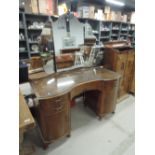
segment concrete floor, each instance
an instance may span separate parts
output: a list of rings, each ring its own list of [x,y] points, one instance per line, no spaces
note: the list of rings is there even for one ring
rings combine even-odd
[[[38,134],[37,134],[36,130],[32,130],[26,135],[25,140],[31,140],[35,145],[35,151],[34,155],[135,155],[135,125],[134,121],[135,113],[135,107],[134,103],[135,101],[134,97],[130,95],[127,99],[117,104],[116,112],[114,115],[110,114],[104,117],[100,122],[94,113],[88,108],[85,108],[81,102],[78,102],[74,108],[72,108],[71,117],[71,125],[72,129],[70,138],[65,137],[49,145],[49,147],[47,150],[43,150],[41,146],[41,141]]]

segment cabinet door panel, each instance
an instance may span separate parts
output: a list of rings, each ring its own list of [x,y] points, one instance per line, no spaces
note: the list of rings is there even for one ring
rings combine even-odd
[[[128,54],[125,53],[121,54],[117,54],[117,57],[115,69],[116,72],[121,74],[123,76],[124,75],[125,67],[126,67],[127,55]]]
[[[62,112],[58,113],[60,114],[54,115],[47,117],[46,118],[47,121],[46,122],[47,134],[48,140],[55,140],[65,135],[69,130],[69,115],[67,111]]]
[[[134,69],[134,52],[129,52],[128,54],[126,66],[125,75],[128,76],[132,74],[133,74],[133,69],[134,71],[133,67]]]

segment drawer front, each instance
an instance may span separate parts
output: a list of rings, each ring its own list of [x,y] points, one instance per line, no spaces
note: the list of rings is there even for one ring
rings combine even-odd
[[[41,100],[40,103],[40,108],[44,111],[46,116],[50,116],[51,115],[56,114],[65,110],[66,110],[69,105],[69,99],[67,95],[65,96],[63,96],[50,99],[45,100]]]

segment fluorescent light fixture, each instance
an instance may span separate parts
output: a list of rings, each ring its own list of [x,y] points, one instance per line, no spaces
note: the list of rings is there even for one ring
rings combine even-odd
[[[124,6],[125,4],[125,3],[115,0],[106,0],[106,2],[116,5],[120,6]]]
[[[74,82],[73,80],[68,80],[70,81],[66,81],[60,82],[56,85],[59,87],[67,86],[75,83]]]
[[[48,86],[49,85],[55,81],[55,79],[53,77],[51,80],[47,81]]]

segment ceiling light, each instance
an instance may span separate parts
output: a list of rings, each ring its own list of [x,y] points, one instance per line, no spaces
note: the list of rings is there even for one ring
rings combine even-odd
[[[125,4],[125,3],[115,0],[106,0],[106,2],[116,5],[120,6],[124,6]]]

